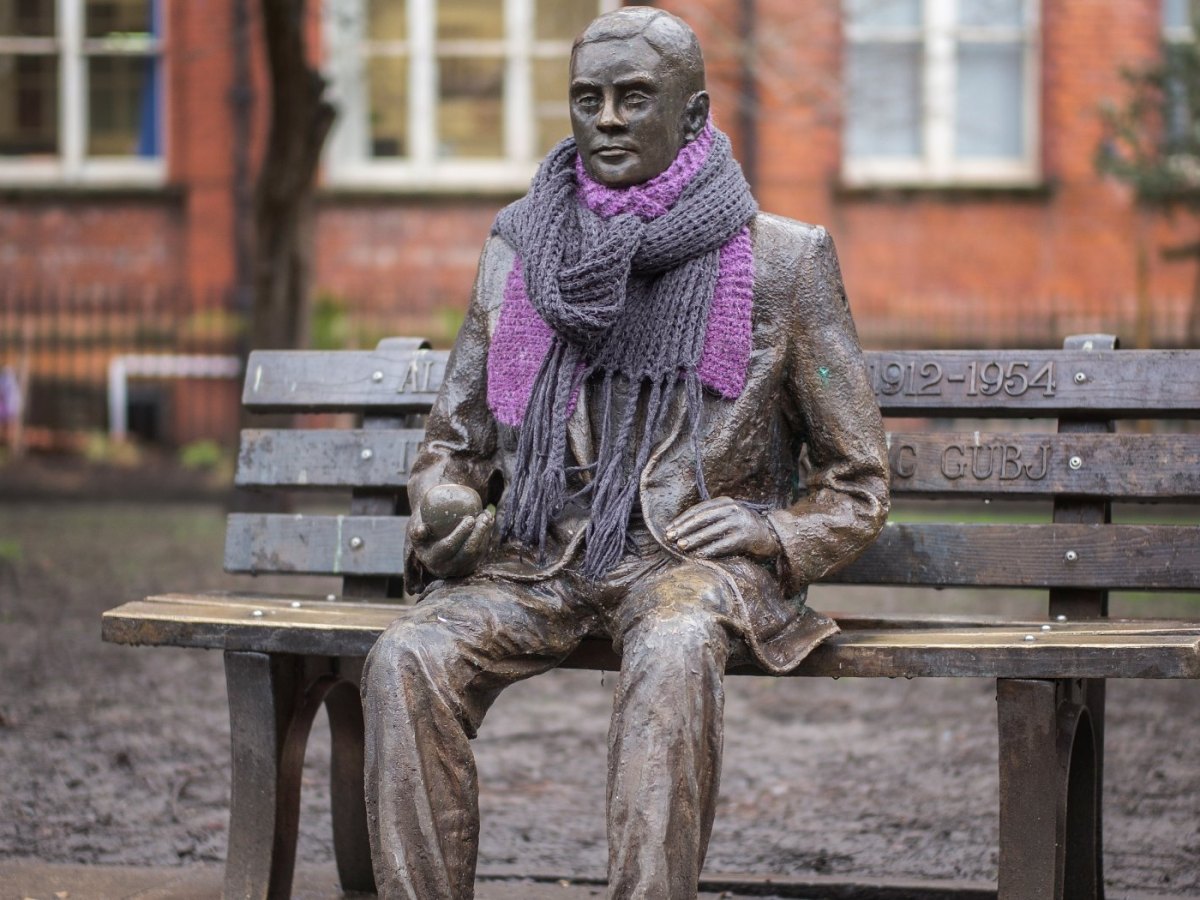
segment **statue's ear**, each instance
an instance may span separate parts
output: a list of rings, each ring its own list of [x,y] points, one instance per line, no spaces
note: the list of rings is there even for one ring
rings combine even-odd
[[[702,91],[692,94],[686,104],[684,114],[684,136],[685,142],[690,142],[696,139],[702,132],[709,118],[710,104],[710,97],[706,91]]]

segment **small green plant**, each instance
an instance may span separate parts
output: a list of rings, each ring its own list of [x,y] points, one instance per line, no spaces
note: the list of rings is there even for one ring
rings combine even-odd
[[[215,470],[221,466],[225,460],[226,452],[217,442],[210,439],[203,439],[188,443],[179,450],[179,462],[185,469],[207,471]]]
[[[453,343],[465,320],[465,313],[457,307],[446,306],[438,310],[437,332],[432,338],[436,346],[451,346]]]
[[[142,459],[142,453],[136,444],[127,440],[113,440],[104,432],[94,431],[86,433],[82,445],[82,452],[84,459],[91,463],[131,467],[138,465]]]
[[[351,324],[346,301],[337,295],[322,292],[313,300],[310,317],[310,347],[319,350],[335,350],[348,348],[351,334]]]
[[[23,555],[23,549],[20,540],[4,538],[0,538],[0,561],[12,564],[20,563]]]

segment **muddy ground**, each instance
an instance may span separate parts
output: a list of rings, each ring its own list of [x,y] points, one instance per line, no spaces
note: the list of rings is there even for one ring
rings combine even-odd
[[[0,501],[0,857],[66,862],[167,865],[224,858],[228,793],[228,729],[221,657],[214,652],[108,646],[99,641],[99,615],[105,608],[159,590],[231,587],[297,590],[297,582],[253,582],[219,573],[224,515],[216,504],[49,504]],[[709,871],[995,879],[997,787],[993,684],[977,680],[874,681],[731,679],[728,692],[726,757],[720,808],[707,864]],[[475,744],[482,783],[482,867],[580,874],[602,873],[605,860],[603,817],[605,735],[613,678],[585,672],[556,672],[517,686],[500,698]],[[1119,681],[1110,687],[1105,829],[1110,898],[1135,887],[1183,896],[1200,894],[1200,684]],[[826,608],[997,609],[1034,615],[1044,601],[1038,597],[822,591],[813,601]],[[319,720],[306,764],[300,856],[311,863],[329,860],[326,727]],[[1200,612],[1181,598],[1119,598],[1117,608],[1168,615]],[[307,585],[324,593],[328,582]]]

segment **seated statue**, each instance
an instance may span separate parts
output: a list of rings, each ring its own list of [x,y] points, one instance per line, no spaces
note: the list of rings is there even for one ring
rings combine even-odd
[[[878,534],[888,511],[888,470],[883,430],[847,304],[832,240],[823,228],[760,213],[725,136],[713,123],[698,39],[682,20],[653,8],[628,7],[595,19],[573,44],[568,92],[573,134],[544,159],[526,196],[502,210],[484,247],[469,307],[411,475],[406,579],[419,602],[387,628],[368,658],[363,683],[367,735],[366,782],[371,848],[380,897],[459,900],[473,897],[479,828],[476,771],[469,742],[504,687],[557,666],[588,636],[606,635],[622,658],[608,740],[609,898],[694,899],[716,807],[722,748],[723,677],[730,662],[749,662],[772,674],[790,671],[838,625],[804,604],[806,585],[855,558]]]

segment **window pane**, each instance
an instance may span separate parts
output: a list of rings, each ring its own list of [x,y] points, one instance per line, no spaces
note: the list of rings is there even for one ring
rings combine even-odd
[[[117,34],[129,34],[148,35],[158,33],[154,20],[153,0],[86,0],[86,35],[91,38],[101,38]]]
[[[921,155],[921,72],[922,50],[920,43],[874,44],[854,44],[850,49],[848,67],[847,141],[849,155],[853,158],[880,157],[916,157]]]
[[[961,24],[971,26],[1020,26],[1024,24],[1024,8],[1026,0],[959,0],[959,20]]]
[[[376,158],[390,158],[406,156],[409,152],[407,133],[408,121],[408,61],[406,57],[391,56],[370,58],[366,66],[369,89],[369,155]]]
[[[9,156],[57,154],[58,59],[53,56],[24,55],[20,56],[0,55],[0,155]]]
[[[567,92],[568,62],[566,58],[535,60],[533,64],[534,82],[534,100],[536,115],[538,153],[543,155],[564,138],[571,135],[571,127],[567,104]]]
[[[439,60],[438,137],[438,155],[443,158],[490,157],[503,157],[503,88],[505,64],[502,58],[444,58]]]
[[[848,23],[855,26],[896,27],[915,27],[920,25],[922,20],[922,0],[845,0],[844,7]]]
[[[535,37],[540,40],[572,40],[596,17],[598,10],[597,0],[537,0],[535,10]]]
[[[492,0],[442,0],[437,5],[437,38],[441,40],[484,39],[502,39],[504,35],[503,3]]]
[[[1023,46],[1016,44],[996,44],[962,43],[959,48],[956,135],[956,155],[960,157],[1019,158],[1023,156],[1024,126],[1022,110],[1023,88]]]
[[[89,156],[153,157],[159,154],[157,63],[156,58],[132,56],[93,56],[88,58],[88,118],[87,151]]]
[[[24,37],[51,36],[55,35],[55,0],[3,0],[0,4],[0,36],[20,36]]]
[[[1190,26],[1189,0],[1163,0],[1163,23],[1165,27],[1186,27]]]
[[[371,40],[386,40],[397,41],[406,39],[406,12],[404,0],[365,0],[367,8],[367,37]]]
[[[1191,152],[1189,146],[1192,141],[1194,116],[1193,109],[1196,99],[1195,87],[1200,70],[1200,62],[1190,41],[1165,44],[1163,60],[1165,64],[1164,79],[1164,112],[1167,137],[1167,153]]]

